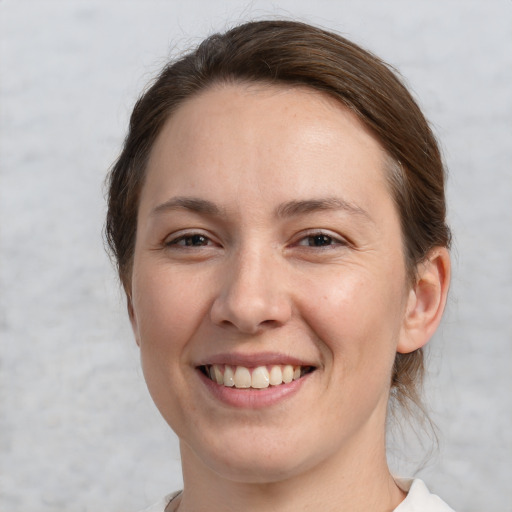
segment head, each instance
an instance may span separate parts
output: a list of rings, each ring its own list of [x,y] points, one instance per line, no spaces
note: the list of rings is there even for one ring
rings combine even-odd
[[[417,279],[417,270],[435,247],[450,247],[450,232],[445,221],[444,170],[439,148],[428,124],[418,106],[393,70],[380,59],[340,36],[302,23],[287,21],[263,21],[249,23],[207,38],[196,50],[167,65],[135,105],[122,152],[110,172],[106,234],[125,291],[130,301],[134,253],[140,197],[145,181],[148,161],[153,147],[166,122],[184,102],[219,84],[255,84],[284,87],[305,87],[323,94],[350,110],[379,142],[386,155],[386,180],[400,220],[404,260],[410,285]],[[423,348],[407,353],[397,353],[391,381],[392,395],[403,405],[420,403],[418,391],[423,377]]]

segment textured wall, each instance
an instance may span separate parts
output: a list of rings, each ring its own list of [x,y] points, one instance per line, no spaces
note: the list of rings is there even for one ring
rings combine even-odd
[[[440,449],[421,473],[432,488],[460,511],[512,512],[512,406],[511,402],[512,220],[512,1],[502,0],[402,0],[244,1],[46,1],[0,0],[0,512],[134,511],[180,485],[177,442],[154,408],[144,386],[121,295],[102,245],[101,230],[105,208],[101,182],[122,141],[129,111],[137,93],[165,60],[170,46],[186,47],[225,23],[268,14],[292,15],[339,30],[399,67],[420,100],[442,142],[451,175],[449,184],[450,218],[455,233],[454,278],[449,309],[442,329],[432,343],[431,377],[427,392],[441,435]]]

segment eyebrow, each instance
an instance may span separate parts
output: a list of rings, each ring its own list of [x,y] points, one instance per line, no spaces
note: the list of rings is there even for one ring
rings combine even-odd
[[[214,203],[205,199],[190,197],[181,197],[174,197],[157,206],[152,210],[151,214],[154,215],[164,212],[182,209],[202,214],[213,216],[219,216],[224,215],[224,211]]]
[[[358,206],[337,197],[329,197],[327,198],[291,201],[281,204],[276,210],[276,216],[283,218],[296,216],[315,212],[319,211],[340,210],[359,216],[373,222],[373,220],[367,211]]]
[[[288,201],[278,206],[275,210],[275,216],[279,218],[287,218],[322,211],[341,210],[361,217],[372,222],[373,220],[367,211],[358,206],[337,197],[330,197],[326,198]],[[160,213],[165,212],[182,209],[210,216],[226,216],[226,211],[211,201],[199,198],[178,196],[172,198],[157,206],[152,210],[151,215],[156,215]]]

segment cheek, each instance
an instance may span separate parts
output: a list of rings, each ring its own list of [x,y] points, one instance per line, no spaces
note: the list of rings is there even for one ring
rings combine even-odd
[[[352,272],[341,272],[337,275],[310,280],[304,288],[308,290],[307,305],[303,294],[303,316],[324,346],[332,360],[332,364],[343,366],[343,372],[382,367],[386,373],[394,360],[400,330],[403,306],[403,292],[398,279],[396,284],[391,276],[379,277],[378,273]],[[389,364],[383,365],[382,360],[387,360]]]
[[[201,320],[201,304],[198,300],[198,291],[194,285],[183,273],[170,273],[168,268],[160,267],[154,261],[138,265],[132,286],[134,311],[136,322],[136,335],[139,341],[142,370],[150,393],[156,405],[166,420],[173,426],[179,427],[179,420],[184,414],[183,406],[186,393],[186,376],[183,370],[187,368],[189,343]]]
[[[134,281],[133,292],[133,301],[138,333],[142,352],[148,350],[160,352],[167,352],[176,350],[184,345],[191,335],[200,319],[203,308],[200,292],[197,282],[178,272],[174,273],[164,269],[159,269],[155,264],[148,269],[141,266]]]

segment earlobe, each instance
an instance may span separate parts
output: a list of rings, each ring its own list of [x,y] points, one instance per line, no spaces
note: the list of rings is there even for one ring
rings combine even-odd
[[[447,299],[450,279],[450,258],[448,249],[443,247],[436,247],[430,251],[426,259],[418,266],[416,282],[409,292],[400,338],[397,347],[397,353],[409,353],[422,347],[429,341],[440,323]]]

